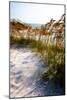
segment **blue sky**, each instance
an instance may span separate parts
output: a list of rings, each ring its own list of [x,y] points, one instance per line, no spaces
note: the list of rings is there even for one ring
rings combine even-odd
[[[64,14],[64,6],[62,5],[52,5],[38,4],[26,3],[12,2],[10,4],[10,19],[17,19],[18,21],[18,19],[22,21],[23,22],[27,23],[40,24],[44,24],[49,21],[50,21],[51,17],[52,18],[56,20],[57,20],[62,16],[60,15]]]

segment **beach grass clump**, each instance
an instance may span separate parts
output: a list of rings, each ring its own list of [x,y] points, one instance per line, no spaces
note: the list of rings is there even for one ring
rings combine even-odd
[[[47,56],[48,54],[47,58],[48,66],[47,65],[48,69],[47,72],[43,74],[43,78],[45,79],[46,74],[47,76],[47,78],[51,78],[52,77],[53,78],[54,78],[60,82],[60,85],[61,83],[63,87],[65,83],[65,70],[64,57],[65,59],[64,54],[64,48],[59,48],[55,46],[49,46],[47,49],[46,47],[47,51]],[[50,77],[50,76],[51,76],[51,77]]]

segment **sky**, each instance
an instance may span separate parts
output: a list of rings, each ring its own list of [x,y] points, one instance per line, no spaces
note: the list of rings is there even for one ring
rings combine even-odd
[[[10,19],[16,19],[26,23],[37,24],[45,24],[45,23],[50,21],[51,17],[52,18],[55,20],[59,20],[62,15],[63,13],[64,15],[64,5],[52,5],[40,4],[26,3],[14,2],[10,2]]]

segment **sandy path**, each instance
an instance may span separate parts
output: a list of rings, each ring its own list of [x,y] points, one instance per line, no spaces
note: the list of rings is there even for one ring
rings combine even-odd
[[[62,93],[61,89],[60,89],[58,84],[57,86],[53,83],[52,82],[52,81],[47,82],[43,82],[40,78],[42,74],[43,71],[47,69],[43,67],[45,66],[44,65],[40,56],[41,55],[37,55],[34,51],[33,53],[30,49],[26,48],[11,48],[10,51],[10,96],[11,98],[20,97],[29,97],[38,96],[53,95],[57,95]]]
[[[40,77],[43,71],[44,67],[43,68],[43,63],[40,57],[35,53],[28,49],[20,49],[22,48],[18,49],[12,48],[10,51],[10,67],[11,65],[10,70],[10,84],[11,88],[10,91],[11,97],[17,96],[18,97],[22,96],[23,97],[27,95],[28,93],[28,95],[31,94],[31,96],[36,95],[37,97],[38,93],[34,94],[36,93],[31,93],[37,88],[36,86],[36,82],[40,80]]]

